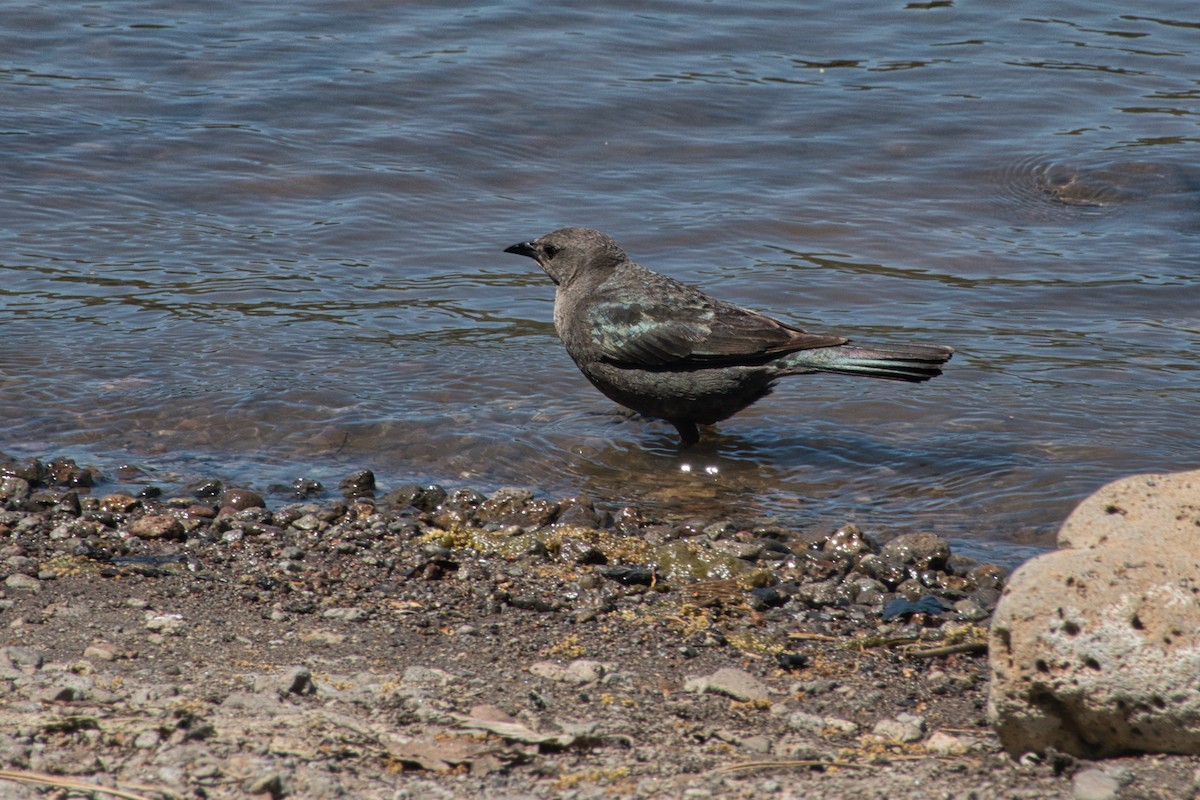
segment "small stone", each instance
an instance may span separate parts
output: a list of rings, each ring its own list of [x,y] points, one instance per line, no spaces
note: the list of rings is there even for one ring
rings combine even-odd
[[[319,529],[323,524],[316,515],[309,513],[301,516],[291,523],[291,527],[304,531],[313,531]]]
[[[516,723],[518,720],[503,710],[495,706],[486,704],[482,704],[471,707],[467,715],[476,720],[507,723]]]
[[[105,643],[97,643],[85,648],[83,655],[85,659],[89,659],[103,661],[112,661],[116,659],[117,655],[116,648],[109,644]]]
[[[300,633],[298,638],[303,642],[314,645],[322,646],[330,646],[340,644],[345,641],[347,637],[345,635],[330,631],[317,629]]]
[[[284,793],[284,783],[283,776],[277,772],[272,772],[250,778],[243,782],[243,790],[248,794],[269,794],[273,797],[281,797]]]
[[[582,685],[598,681],[606,674],[612,671],[611,665],[591,660],[581,659],[565,665],[552,661],[537,662],[529,667],[529,673],[549,680],[576,685]]]
[[[40,592],[42,587],[41,582],[37,578],[19,573],[8,576],[5,580],[5,586],[10,590],[16,592],[27,592],[36,594]]]
[[[751,752],[761,754],[768,754],[771,750],[772,742],[770,738],[764,735],[754,735],[741,739],[739,743],[741,747]]]
[[[8,476],[0,479],[0,501],[7,501],[15,504],[19,504],[28,498],[30,494],[30,484],[25,479],[13,476]]]
[[[408,484],[396,488],[384,495],[380,500],[381,504],[396,508],[413,507],[422,511],[431,512],[437,509],[448,496],[447,491],[439,485],[434,484],[426,487],[421,487],[415,484]]]
[[[850,556],[854,556],[866,552],[871,552],[877,548],[871,540],[867,537],[854,524],[847,524],[833,533],[822,543],[821,548],[824,552]]]
[[[144,539],[181,539],[186,538],[183,524],[176,518],[168,514],[150,514],[133,521],[128,526],[129,534]]]
[[[879,554],[885,561],[893,559],[912,566],[919,570],[942,570],[950,556],[950,545],[943,537],[927,533],[913,533],[899,536],[885,544]]]
[[[106,512],[113,513],[126,514],[131,512],[140,506],[140,501],[133,497],[123,494],[111,494],[100,499],[99,504],[101,510]]]
[[[1090,768],[1077,773],[1074,777],[1072,783],[1072,794],[1073,800],[1114,800],[1117,796],[1121,784],[1117,779],[1098,768]]]
[[[317,688],[313,680],[311,671],[306,667],[299,666],[289,670],[280,681],[278,685],[281,694],[311,695],[316,692]]]
[[[150,631],[164,635],[180,635],[184,632],[185,624],[182,616],[178,614],[169,614],[155,615],[151,614],[146,617],[145,626]]]
[[[230,508],[236,511],[240,511],[251,508],[265,508],[265,502],[262,496],[256,492],[246,489],[231,488],[224,492],[221,503],[222,507]]]
[[[420,666],[413,666],[405,669],[403,676],[403,683],[410,685],[441,686],[447,686],[457,681],[454,675],[443,670]]]
[[[856,734],[859,726],[854,722],[836,717],[822,716],[796,711],[788,716],[787,723],[791,729],[804,733],[819,735],[837,735],[848,736]]]
[[[133,746],[138,749],[153,749],[158,745],[161,739],[160,732],[156,729],[150,729],[142,732],[134,739]]]
[[[367,468],[351,475],[340,481],[339,486],[345,498],[373,497],[376,489],[376,479],[374,473]]]
[[[721,668],[711,675],[690,678],[685,682],[684,690],[699,693],[709,692],[723,694],[743,702],[767,701],[769,694],[769,688],[751,674],[743,670],[734,668]]]
[[[348,622],[360,622],[370,618],[371,614],[369,610],[359,607],[346,607],[344,608],[331,608],[326,610],[322,613],[322,617],[330,619],[339,619]]]
[[[882,720],[873,727],[873,734],[884,739],[907,743],[919,741],[923,736],[925,721],[923,717],[902,713],[895,718]]]
[[[923,746],[927,752],[941,756],[964,755],[970,750],[970,744],[962,739],[942,731],[935,731],[925,742]]]

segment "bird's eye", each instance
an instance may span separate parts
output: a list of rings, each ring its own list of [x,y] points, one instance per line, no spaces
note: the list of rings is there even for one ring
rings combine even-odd
[[[548,259],[553,259],[559,251],[560,248],[554,245],[550,244],[543,245],[543,252]]]

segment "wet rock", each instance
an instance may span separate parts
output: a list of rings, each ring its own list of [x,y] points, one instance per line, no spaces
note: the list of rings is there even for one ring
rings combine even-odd
[[[576,500],[569,500],[561,504],[561,509],[556,519],[557,524],[593,529],[602,527],[602,517],[589,502]]]
[[[253,508],[265,508],[265,499],[258,493],[247,489],[231,488],[224,491],[221,501],[222,507],[231,509],[236,512],[242,511]]]
[[[905,598],[897,598],[890,601],[883,608],[882,617],[885,622],[896,618],[910,616],[916,614],[939,615],[948,609],[939,598],[933,595],[924,595],[915,600],[909,600]]]
[[[201,481],[187,487],[187,491],[198,498],[205,499],[214,499],[221,495],[224,489],[223,483],[219,480],[214,479]]]
[[[5,476],[0,481],[0,502],[15,508],[29,498],[31,491],[30,483],[25,479],[14,476]]]
[[[324,491],[324,485],[320,482],[313,479],[297,478],[290,485],[289,490],[293,498],[298,499],[305,499],[319,495]]]
[[[368,469],[364,469],[347,477],[340,482],[339,486],[345,498],[373,497],[376,489],[376,482],[374,473]]]
[[[561,559],[569,563],[582,564],[607,564],[607,558],[602,550],[594,544],[574,537],[564,537],[561,541],[559,547],[559,555]]]
[[[992,564],[982,564],[968,571],[967,578],[970,586],[974,587],[976,591],[985,590],[991,590],[999,592],[1008,578],[1009,572],[1000,566]]]
[[[100,510],[110,513],[121,514],[128,514],[140,507],[141,503],[138,499],[124,494],[110,494],[100,499],[99,504]]]
[[[94,483],[94,477],[92,471],[86,468],[79,467],[73,459],[65,458],[55,458],[46,464],[46,469],[49,479],[56,484],[71,487],[91,487]]]
[[[1068,547],[1027,561],[1013,575],[995,612],[989,643],[991,675],[988,715],[1005,748],[1014,755],[1053,749],[1079,756],[1093,757],[1126,752],[1200,753],[1200,688],[1195,679],[1200,661],[1200,549],[1196,544],[1200,521],[1200,471],[1175,475],[1142,475],[1111,483],[1083,501],[1063,525],[1059,543]]]
[[[635,565],[622,565],[602,570],[603,576],[624,585],[651,585],[656,582],[657,577],[653,568]]]
[[[0,476],[11,476],[23,479],[32,485],[40,484],[46,479],[48,471],[45,465],[37,459],[29,459],[19,460],[3,455],[0,459]]]
[[[475,519],[482,524],[517,525],[529,527],[539,527],[549,524],[555,520],[559,510],[557,504],[547,500],[534,498],[529,490],[514,488],[504,488],[494,493],[475,511]]]
[[[379,501],[382,505],[400,509],[410,506],[425,512],[434,512],[447,499],[448,493],[442,486],[435,484],[423,487],[416,484],[407,484],[396,488],[385,494]]]
[[[861,532],[857,526],[851,524],[840,528],[832,534],[822,543],[821,548],[824,552],[851,557],[861,554],[878,552],[879,548],[872,540]]]
[[[927,533],[914,533],[899,536],[885,544],[879,554],[885,561],[892,560],[910,565],[919,571],[944,569],[950,554],[949,543],[942,537]]]
[[[765,702],[769,697],[769,688],[748,672],[735,668],[722,668],[710,675],[689,678],[684,685],[684,690],[697,693],[713,693],[722,694],[743,702]]]
[[[784,605],[789,601],[790,597],[776,587],[753,588],[748,594],[748,602],[753,610],[760,611],[772,608],[776,608]]]
[[[182,539],[186,538],[184,525],[180,520],[170,514],[150,514],[134,520],[128,526],[129,534],[144,539]]]
[[[829,580],[807,583],[800,586],[797,593],[797,599],[812,608],[831,606],[848,605],[855,600],[855,594],[853,587],[844,584],[835,578]]]

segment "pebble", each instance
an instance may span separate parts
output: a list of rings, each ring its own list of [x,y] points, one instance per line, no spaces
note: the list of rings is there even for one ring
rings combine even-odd
[[[849,525],[833,536],[701,519],[667,525],[633,509],[615,516],[579,499],[550,502],[519,489],[492,494],[416,486],[367,502],[297,503],[269,512],[256,492],[208,483],[203,499],[111,496],[101,499],[53,489],[33,513],[0,507],[0,559],[15,636],[31,644],[70,628],[70,647],[46,649],[66,662],[44,664],[40,650],[0,646],[0,692],[18,727],[0,734],[0,762],[87,775],[111,763],[145,765],[135,779],[156,781],[178,794],[332,798],[370,796],[356,777],[383,756],[400,774],[395,797],[477,797],[479,781],[494,772],[500,797],[524,797],[522,781],[561,776],[562,792],[527,794],[569,798],[767,795],[800,798],[813,782],[793,771],[672,782],[650,772],[652,761],[680,754],[679,775],[733,761],[781,759],[833,760],[861,726],[826,712],[873,719],[898,712],[890,666],[873,687],[856,675],[830,681],[820,659],[825,644],[793,642],[784,662],[760,650],[744,656],[731,633],[742,619],[752,635],[786,620],[798,630],[834,640],[874,626],[902,581],[952,604],[977,590],[960,586],[965,567],[928,575],[894,546],[881,570],[896,582],[875,578],[866,567],[880,564],[878,543]],[[506,764],[514,749],[454,728],[464,708],[474,717],[525,729],[534,740],[560,731],[579,740],[566,755],[550,747]],[[659,554],[667,544],[702,579],[730,586],[704,611],[716,620],[676,638],[677,610],[686,582]],[[434,753],[479,745],[489,754],[419,778],[395,753],[429,731]],[[632,610],[639,620],[634,646],[663,665],[627,674],[605,656],[626,652],[624,615]],[[581,610],[591,614],[577,650],[541,634]],[[185,552],[192,570],[105,573],[120,561],[148,563]],[[951,660],[914,682],[953,691],[959,676],[972,672]],[[951,754],[987,746],[939,732],[925,741],[926,752]],[[502,546],[528,540],[501,558],[471,528],[483,528]],[[87,591],[92,575],[108,585],[94,607]],[[691,696],[676,691],[688,663],[706,665],[684,684]],[[13,497],[46,489],[8,481]],[[900,715],[889,723],[923,728],[923,720]],[[742,577],[720,581],[709,561]],[[44,586],[31,576],[40,570],[60,576]],[[38,586],[49,603],[13,585]],[[369,490],[365,475],[341,488]],[[121,709],[94,722],[94,707]],[[780,684],[793,690],[773,692],[759,673]],[[590,657],[538,661],[559,652]],[[702,758],[676,744],[710,749]],[[68,517],[73,500],[85,515]]]
[[[1116,800],[1120,787],[1120,783],[1117,779],[1098,768],[1090,768],[1077,773],[1072,780],[1072,794],[1073,800]]]
[[[178,614],[164,614],[158,615],[152,614],[148,614],[145,621],[145,627],[149,630],[164,635],[180,635],[184,632],[185,624],[183,617]]]
[[[970,750],[971,744],[959,737],[940,731],[936,731],[925,741],[923,746],[927,752],[942,756],[963,755]]]
[[[248,489],[230,488],[223,493],[221,503],[222,507],[229,508],[235,511],[241,511],[251,508],[265,508],[265,501],[261,494]]]
[[[183,525],[176,517],[166,514],[151,514],[139,518],[129,523],[128,530],[131,535],[144,539],[185,539],[185,530]]]
[[[903,713],[892,719],[880,720],[873,728],[872,733],[879,737],[890,740],[907,743],[919,741],[924,735],[925,722],[924,717]]]
[[[113,661],[117,656],[116,648],[111,645],[104,643],[98,643],[88,646],[83,653],[84,658],[105,661]]]
[[[277,685],[281,695],[295,694],[300,695],[307,695],[314,694],[317,690],[310,668],[299,666],[291,669],[284,674]]]
[[[744,670],[733,668],[722,668],[708,676],[692,677],[685,682],[683,690],[698,693],[713,693],[722,694],[743,702],[753,702],[766,701],[769,697],[769,688],[757,678]]]
[[[348,622],[359,622],[371,618],[371,613],[366,609],[359,607],[346,607],[342,608],[331,608],[322,612],[322,617],[330,619],[339,619]]]
[[[830,716],[820,716],[801,711],[797,711],[790,714],[787,719],[787,723],[790,728],[797,731],[817,735],[834,735],[851,736],[858,732],[859,726],[852,721]]]
[[[583,685],[599,681],[608,674],[614,671],[612,665],[596,661],[582,659],[573,661],[566,665],[551,661],[543,661],[535,663],[528,668],[530,673],[549,680],[578,685]]]
[[[16,573],[8,576],[5,580],[5,586],[10,590],[17,592],[39,593],[42,588],[42,582],[34,577],[20,573]]]

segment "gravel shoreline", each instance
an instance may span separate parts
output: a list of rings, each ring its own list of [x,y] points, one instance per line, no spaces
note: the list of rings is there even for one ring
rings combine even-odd
[[[1193,797],[1200,759],[1179,756],[1118,759],[1094,765],[1058,755],[1016,762],[1002,754],[984,719],[987,685],[985,630],[1006,576],[1003,569],[958,558],[938,535],[909,533],[882,543],[849,525],[835,531],[793,531],[744,520],[653,520],[632,509],[609,509],[580,498],[552,501],[515,488],[491,494],[412,485],[380,490],[366,470],[342,481],[342,499],[267,505],[260,494],[213,481],[172,491],[151,485],[134,494],[105,492],[95,474],[65,459],[19,461],[0,455],[0,724],[0,797],[67,797],[67,790],[33,782],[31,774],[122,788],[127,797],[465,798],[760,797],[800,798]],[[298,495],[320,490],[298,481]]]

